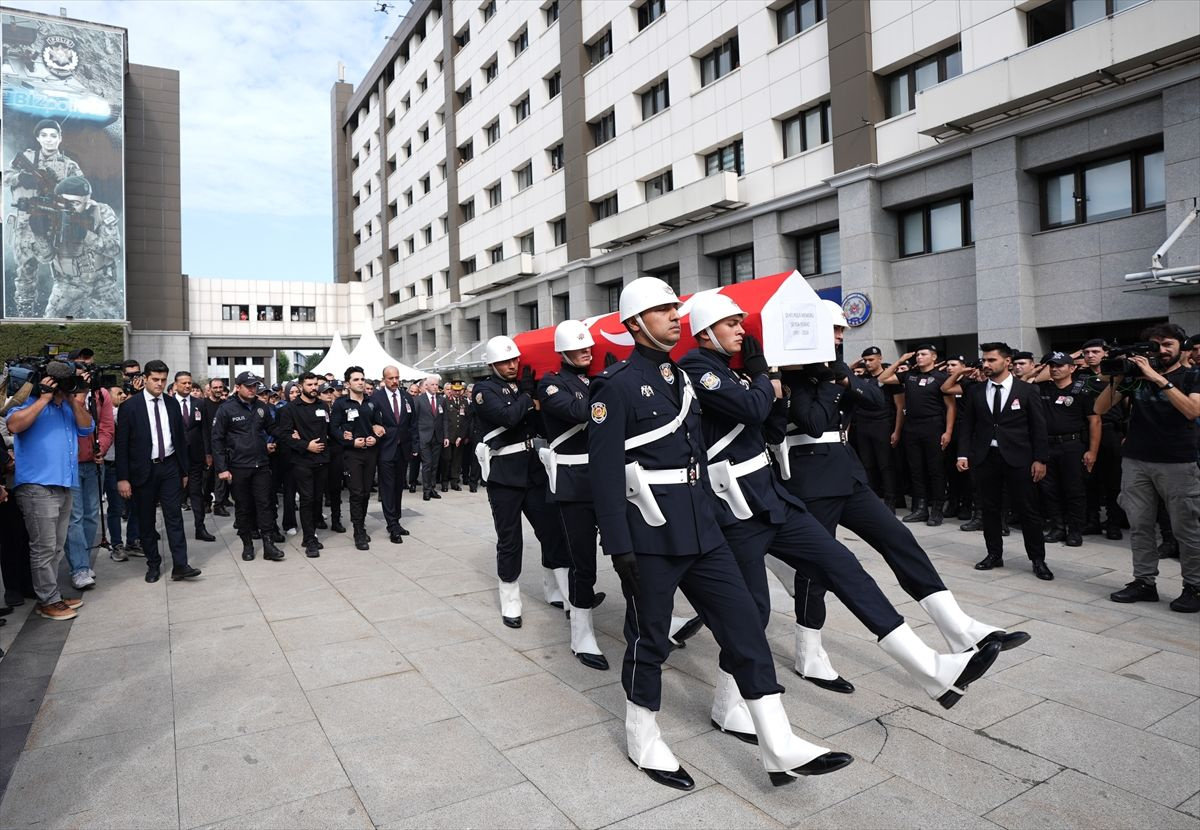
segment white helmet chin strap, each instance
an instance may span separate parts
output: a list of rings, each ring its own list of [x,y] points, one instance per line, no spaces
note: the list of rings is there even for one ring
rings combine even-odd
[[[669,353],[672,348],[662,343],[650,333],[642,318],[641,312],[632,318],[637,322],[645,336],[660,350]]]
[[[725,349],[716,336],[711,326],[702,330],[708,334],[711,343],[714,349],[724,356],[731,356],[731,354]]]

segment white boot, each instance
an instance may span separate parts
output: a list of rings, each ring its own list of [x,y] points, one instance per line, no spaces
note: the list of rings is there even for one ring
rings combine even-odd
[[[852,760],[850,756],[842,753],[832,753],[826,748],[810,743],[794,734],[782,702],[782,696],[777,693],[745,702],[754,724],[762,763],[776,786],[782,785],[801,775],[823,774],[847,765]]]
[[[946,709],[953,705],[965,691],[956,684],[976,654],[982,656],[984,652],[967,652],[951,654],[941,654],[926,645],[907,624],[902,624],[878,642],[879,646],[902,666],[925,691],[931,698],[939,700]],[[993,651],[990,645],[987,650],[991,657],[984,669],[994,660],[999,648],[997,643]]]
[[[569,609],[569,599],[571,594],[570,587],[570,573],[568,568],[555,568],[553,571],[554,580],[563,605],[564,609]],[[556,600],[549,600],[552,602]]]
[[[973,651],[982,639],[993,632],[1004,632],[1003,629],[985,624],[969,616],[963,611],[950,591],[944,590],[932,594],[920,600],[920,604],[940,631],[952,652]]]
[[[808,628],[797,624],[795,628],[795,670],[797,674],[821,688],[844,693],[853,692],[854,686],[839,675],[822,646],[821,630]]]
[[[767,569],[777,577],[782,584],[787,593],[794,598],[795,594],[795,569],[783,562],[779,559],[772,555],[767,555],[764,560]]]
[[[505,582],[501,579],[498,584],[501,611],[503,620],[506,626],[513,628],[521,628],[521,618],[522,610],[519,586],[517,582]]]
[[[556,569],[543,568],[543,589],[545,600],[548,604],[555,605],[557,602],[557,607],[564,607],[565,601],[564,595],[560,591],[556,575]]]
[[[716,728],[748,743],[757,743],[754,722],[732,675],[719,669],[715,690],[711,716],[712,725]]]
[[[592,622],[592,609],[582,609],[574,606],[570,606],[571,651],[586,666],[600,670],[607,670],[609,666],[596,640]]]
[[[657,782],[681,789],[691,789],[695,784],[663,740],[656,722],[656,713],[627,700],[626,717],[627,753],[632,762]]]

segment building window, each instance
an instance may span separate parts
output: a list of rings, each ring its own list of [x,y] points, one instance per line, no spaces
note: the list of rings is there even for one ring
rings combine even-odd
[[[502,245],[489,249],[488,252],[491,264],[499,264],[503,259],[503,246]]]
[[[307,306],[293,306],[290,313],[290,317],[293,322],[316,322],[316,318],[315,307]]]
[[[1128,153],[1062,169],[1043,175],[1041,179],[1042,211],[1042,228],[1046,229],[1113,218],[1163,206],[1165,202],[1164,156],[1161,147],[1148,150]]]
[[[922,205],[902,212],[899,217],[900,257],[939,252],[963,247],[973,243],[972,215],[973,199],[969,193],[954,198]]]
[[[477,269],[476,264],[476,258],[473,256],[461,261],[461,266],[464,274],[470,274],[475,273]]]
[[[473,159],[473,141],[468,141],[458,147],[459,161],[460,165],[465,163]]]
[[[644,29],[664,14],[666,10],[665,0],[648,0],[637,8],[637,15],[638,31],[645,30]]]
[[[423,74],[418,78],[417,85],[419,92],[423,93],[427,91],[428,85],[427,74]]]
[[[716,258],[718,278],[718,286],[725,286],[752,279],[754,275],[753,252],[751,248],[727,254]]]
[[[825,18],[825,0],[791,0],[786,5],[775,10],[775,15],[777,30],[777,38],[780,43],[811,27]]]
[[[498,118],[484,127],[485,136],[488,146],[495,144],[500,139],[500,124]]]
[[[611,110],[594,121],[589,122],[593,146],[598,147],[611,140],[615,137],[615,112]]]
[[[259,305],[257,308],[257,319],[260,321],[281,321],[283,317],[282,305]]]
[[[481,12],[484,23],[488,21],[496,14],[496,4],[495,0],[488,0],[481,8]]]
[[[547,27],[559,19],[559,0],[552,0],[544,9]]]
[[[432,225],[427,225],[422,230],[423,244],[427,246],[431,244],[433,240],[432,233]]]
[[[415,253],[415,237],[411,236],[405,239],[405,247],[407,255],[411,255]]]
[[[705,163],[706,175],[710,176],[723,171],[735,171],[739,176],[744,175],[743,139],[738,139],[705,155]]]
[[[556,247],[566,244],[567,240],[567,229],[565,217],[561,217],[552,221],[551,225],[553,240],[553,245]]]
[[[830,120],[830,103],[826,101],[810,109],[801,112],[787,119],[782,122],[783,152],[786,158],[822,145],[829,142],[831,137]]]
[[[405,160],[410,159],[413,152],[411,140],[403,144],[402,148]]]
[[[494,80],[498,75],[498,60],[494,57],[490,62],[483,67],[483,73],[485,84]]]
[[[932,56],[921,60],[888,76],[886,80],[886,117],[890,118],[912,110],[915,106],[915,96],[918,92],[962,74],[961,45],[957,44]]]
[[[403,107],[404,111],[407,112],[411,109],[411,95],[405,95],[401,102]]]
[[[738,38],[735,34],[699,58],[701,74],[701,87],[706,86],[729,73],[740,66],[738,42]]]
[[[840,271],[840,239],[838,229],[834,228],[799,237],[796,241],[796,256],[797,268],[802,275],[808,276],[820,274],[835,273]]]
[[[423,144],[429,142],[430,130],[427,122],[421,126],[418,131],[418,136]]]
[[[523,306],[526,316],[527,326],[530,331],[540,328],[539,316],[537,303],[531,303]]]
[[[1028,41],[1031,46],[1140,4],[1146,0],[1050,0],[1052,1],[1028,12],[1027,19]]]
[[[514,118],[517,124],[529,117],[531,110],[530,97],[528,93],[513,106]]]
[[[234,305],[222,305],[222,320],[229,321],[245,321],[249,320],[249,305]]]
[[[641,101],[642,118],[644,120],[670,107],[668,80],[665,76],[640,95]]]
[[[554,295],[552,298],[555,316],[555,319],[559,322],[570,319],[570,305],[569,294],[565,293],[564,294]]]
[[[444,236],[448,234],[449,224],[448,216],[443,216],[439,218],[440,226],[440,235]]]
[[[469,82],[457,91],[460,109],[472,100],[472,88]]]
[[[387,264],[392,265],[397,264],[400,260],[400,252],[399,245],[389,247]]]
[[[491,186],[486,189],[486,194],[488,199],[488,203],[490,208],[498,206],[502,201],[502,187],[500,181]]]
[[[618,211],[618,204],[617,195],[615,192],[607,196],[598,200],[591,202],[595,221],[602,220],[617,213]]]
[[[446,181],[447,175],[447,168],[446,163],[444,161],[437,163],[437,169],[439,173],[439,181]]]
[[[471,221],[475,218],[475,207],[474,200],[473,198],[459,205],[463,223]]]
[[[528,162],[523,166],[515,171],[516,183],[518,192],[522,191],[530,187],[533,182],[533,174],[532,163]]]
[[[607,28],[604,32],[587,45],[588,54],[590,67],[594,67],[611,55],[613,50],[611,28]]]
[[[534,242],[534,235],[533,230],[517,238],[520,252],[526,254],[531,254],[535,253]]]
[[[389,221],[397,218],[399,212],[398,203],[394,201],[388,203],[388,217]]]
[[[548,96],[548,100],[552,100],[561,94],[561,71],[556,71],[546,79]]]
[[[644,186],[645,199],[647,202],[658,198],[673,190],[673,174],[671,170],[667,170],[659,175],[645,181]]]
[[[470,27],[468,23],[454,35],[454,40],[460,50],[470,42],[471,38]]]
[[[421,178],[420,182],[422,189],[423,194],[427,194],[431,192],[431,178],[428,174]]]
[[[412,206],[414,200],[413,196],[413,192],[411,188],[408,188],[404,193],[405,202],[406,206]]]
[[[664,269],[648,272],[650,276],[660,279],[668,285],[678,295],[680,292],[680,272],[678,266],[673,266]]]
[[[600,286],[605,292],[607,303],[607,309],[610,314],[619,310],[619,300],[623,286],[620,280],[614,282],[605,284]]]
[[[518,56],[528,48],[529,44],[528,28],[525,28],[514,37],[511,40],[514,57]]]
[[[563,167],[564,157],[564,145],[560,143],[547,150],[550,164],[551,172],[557,171]]]

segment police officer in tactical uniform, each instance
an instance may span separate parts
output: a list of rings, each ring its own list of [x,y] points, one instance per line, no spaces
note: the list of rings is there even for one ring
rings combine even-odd
[[[898,493],[897,469],[893,457],[903,426],[904,395],[900,386],[895,384],[882,385],[887,405],[879,409],[863,409],[858,414],[853,435],[856,448],[870,479],[872,488],[883,500],[886,506],[894,511]],[[885,367],[882,360],[881,351],[877,346],[870,346],[862,352],[860,361],[864,375],[877,382]]]
[[[581,321],[565,320],[554,331],[554,347],[563,360],[559,371],[545,374],[539,383],[537,396],[549,446],[539,449],[539,456],[546,468],[551,498],[560,515],[564,537],[570,557],[570,568],[554,568],[554,574],[565,602],[569,603],[572,651],[583,665],[598,670],[607,670],[609,665],[596,640],[592,623],[592,610],[604,599],[604,593],[595,593],[597,525],[589,477],[586,428],[589,421],[590,380],[586,373],[592,362],[593,337]]]
[[[1044,505],[1043,513],[1051,523],[1045,535],[1045,542],[1062,542],[1071,547],[1081,546],[1086,502],[1084,474],[1091,472],[1095,464],[1101,437],[1101,417],[1093,413],[1094,398],[1087,393],[1083,380],[1072,377],[1074,361],[1068,354],[1056,351],[1049,354],[1043,362],[1050,367],[1051,380],[1037,383],[1046,411],[1049,452],[1045,476],[1040,483],[1040,492]]]
[[[239,373],[235,381],[235,394],[220,405],[214,418],[211,435],[214,465],[220,479],[228,482],[235,501],[235,527],[243,544],[242,558],[246,561],[254,560],[253,535],[257,530],[261,537],[264,560],[283,561],[284,553],[275,545],[271,535],[275,519],[269,504],[271,476],[267,444],[274,424],[268,405],[257,400],[255,391],[262,381],[250,371]]]
[[[365,379],[362,367],[350,366],[344,374],[349,393],[334,403],[331,416],[330,433],[344,447],[344,465],[348,474],[350,515],[356,549],[368,551],[370,539],[365,529],[367,506],[375,473],[378,440],[384,435],[382,412],[365,396]]]
[[[322,495],[324,502],[329,504],[330,518],[327,528],[336,533],[345,533],[346,529],[341,520],[342,492],[345,469],[344,464],[344,451],[341,441],[331,434],[326,448],[329,455],[326,486]],[[327,382],[319,386],[319,399],[326,407],[332,418],[332,406],[339,396],[341,381]],[[323,509],[318,505],[318,514],[315,524],[316,529],[327,529],[323,516]]]
[[[1083,536],[1104,533],[1107,539],[1120,541],[1123,537],[1122,528],[1127,525],[1125,514],[1118,502],[1121,486],[1122,446],[1129,417],[1129,400],[1123,400],[1101,416],[1101,439],[1095,464],[1086,479],[1087,496]],[[1083,344],[1081,351],[1085,366],[1076,372],[1076,376],[1085,382],[1086,389],[1093,399],[1097,398],[1108,385],[1108,379],[1099,373],[1099,364],[1107,356],[1107,345],[1103,339],[1091,339]],[[1105,511],[1105,520],[1102,526],[1100,520],[1100,508],[1103,504]]]
[[[287,454],[299,499],[299,520],[302,532],[302,542],[307,558],[317,558],[323,546],[316,537],[316,521],[320,514],[320,494],[325,490],[327,478],[330,413],[325,403],[317,398],[321,380],[312,372],[304,372],[299,379],[299,396],[279,411],[276,434],[277,442]]]
[[[502,621],[509,628],[520,628],[522,607],[518,581],[522,568],[522,514],[528,519],[541,546],[544,569],[543,586],[549,602],[557,592],[548,590],[556,584],[552,569],[570,567],[570,559],[557,512],[547,505],[548,490],[546,474],[533,444],[540,432],[535,399],[536,385],[531,368],[519,373],[520,352],[512,339],[502,335],[491,338],[484,347],[484,362],[490,366],[493,374],[475,384],[474,399],[476,407],[473,427],[476,446],[497,536],[497,574]]]
[[[675,591],[680,588],[704,618],[726,656],[757,735],[761,759],[774,784],[783,785],[798,776],[831,772],[850,764],[851,756],[805,742],[792,733],[757,608],[716,520],[716,499],[710,485],[699,409],[688,377],[668,356],[680,335],[677,295],[663,280],[644,276],[624,287],[619,302],[620,317],[637,344],[630,357],[606,370],[591,385],[588,449],[598,524],[605,554],[611,556],[627,601],[625,632],[627,646],[621,679],[627,696],[626,729],[628,758],[657,783],[688,791],[695,784],[664,742],[655,718],[661,703],[661,665],[671,651],[668,636]]]

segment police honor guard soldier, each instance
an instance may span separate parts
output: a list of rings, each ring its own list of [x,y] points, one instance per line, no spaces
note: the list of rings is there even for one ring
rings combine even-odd
[[[370,539],[365,529],[365,518],[376,466],[378,441],[385,434],[380,409],[365,396],[365,379],[362,367],[352,366],[347,368],[344,374],[349,394],[338,399],[333,406],[330,429],[332,437],[340,442],[344,449],[344,462],[349,481],[349,505],[355,545],[358,550],[368,550]]]
[[[1044,361],[1050,368],[1051,380],[1036,383],[1046,407],[1049,454],[1046,471],[1040,490],[1050,527],[1045,536],[1047,542],[1065,541],[1066,546],[1081,547],[1086,504],[1085,471],[1090,473],[1094,467],[1101,437],[1101,417],[1093,413],[1094,399],[1087,391],[1083,380],[1071,377],[1075,361],[1068,355],[1057,351],[1049,354]]]
[[[808,743],[794,735],[783,706],[773,661],[755,605],[716,519],[716,498],[710,485],[698,405],[687,375],[672,362],[668,352],[679,340],[678,296],[663,280],[644,276],[624,287],[619,302],[620,318],[637,343],[631,357],[608,369],[592,382],[588,447],[598,525],[605,554],[611,556],[627,601],[625,632],[627,644],[621,679],[627,696],[626,719],[627,752],[630,760],[657,783],[688,790],[695,784],[664,742],[655,717],[661,703],[661,666],[671,650],[668,637],[674,593],[681,588],[703,617],[728,659],[757,736],[761,760],[776,786],[800,776],[831,772],[850,764],[851,756]]]
[[[783,489],[770,466],[766,446],[768,435],[778,441],[785,431],[788,403],[781,383],[768,377],[767,361],[757,340],[742,331],[743,310],[724,294],[710,293],[693,298],[690,311],[690,328],[700,347],[687,353],[678,364],[688,374],[700,403],[710,481],[719,499],[717,517],[749,591],[756,601],[761,626],[765,631],[772,611],[763,558],[769,551],[794,567],[829,585],[848,608],[877,637],[882,648],[904,666],[927,693],[948,709],[957,702],[966,686],[984,674],[1002,648],[993,642],[977,653],[939,655],[917,638],[853,555],[815,520],[800,500]],[[754,725],[740,697],[724,653],[711,717],[715,727],[754,743]],[[745,374],[730,369],[731,356],[742,353]],[[811,679],[826,688],[826,680]]]
[[[846,443],[846,432],[860,407],[886,405],[879,385],[852,376],[843,362],[837,361],[830,365],[815,365],[784,374],[784,383],[791,388],[787,436],[775,451],[785,488],[800,500],[831,536],[841,524],[882,555],[904,591],[917,600],[939,630],[952,652],[983,651],[995,641],[1006,651],[1030,640],[1025,632],[1008,632],[970,617],[961,608],[910,531],[895,516],[870,489],[868,477],[853,448]],[[817,684],[835,691],[852,692],[854,687],[838,675],[822,645],[821,630],[825,624],[824,585],[798,572],[792,584],[797,610],[796,669],[804,678],[828,681]],[[841,344],[846,324],[840,309],[832,308],[835,344]],[[902,662],[899,644],[887,653]],[[899,643],[912,641],[902,634]]]
[[[238,374],[235,383],[235,393],[221,404],[214,417],[211,434],[214,468],[219,479],[229,482],[235,504],[235,528],[243,543],[242,558],[246,561],[254,560],[253,534],[257,530],[261,537],[264,560],[281,561],[285,556],[271,538],[275,518],[270,509],[269,491],[271,484],[270,460],[267,445],[273,425],[269,406],[256,398],[255,391],[262,381],[249,371]]]
[[[542,550],[543,586],[549,602],[558,594],[553,569],[570,567],[570,561],[557,512],[548,506],[547,476],[533,444],[539,433],[535,403],[536,383],[528,366],[518,382],[520,353],[513,339],[498,335],[486,342],[483,361],[490,366],[493,374],[474,385],[475,416],[473,425],[476,455],[479,460],[497,535],[497,568],[499,596],[503,623],[510,628],[520,628],[522,609],[518,580],[522,567],[521,514],[530,521]]]
[[[320,515],[320,496],[325,490],[327,476],[330,414],[328,406],[317,397],[321,379],[311,372],[305,372],[299,377],[299,396],[280,411],[276,431],[277,443],[282,446],[292,467],[295,484],[299,497],[299,518],[302,534],[302,542],[307,558],[317,558],[322,547],[316,535],[316,523]]]
[[[561,518],[564,537],[570,557],[570,568],[554,568],[554,574],[565,602],[569,603],[572,651],[584,666],[600,670],[608,669],[608,663],[596,641],[592,623],[592,610],[605,596],[594,591],[596,576],[596,517],[589,477],[586,428],[589,421],[590,380],[586,373],[592,361],[593,337],[581,321],[565,320],[554,331],[554,348],[562,357],[561,370],[544,375],[538,386],[538,395],[548,446],[539,450],[539,456],[546,468],[550,493]]]

